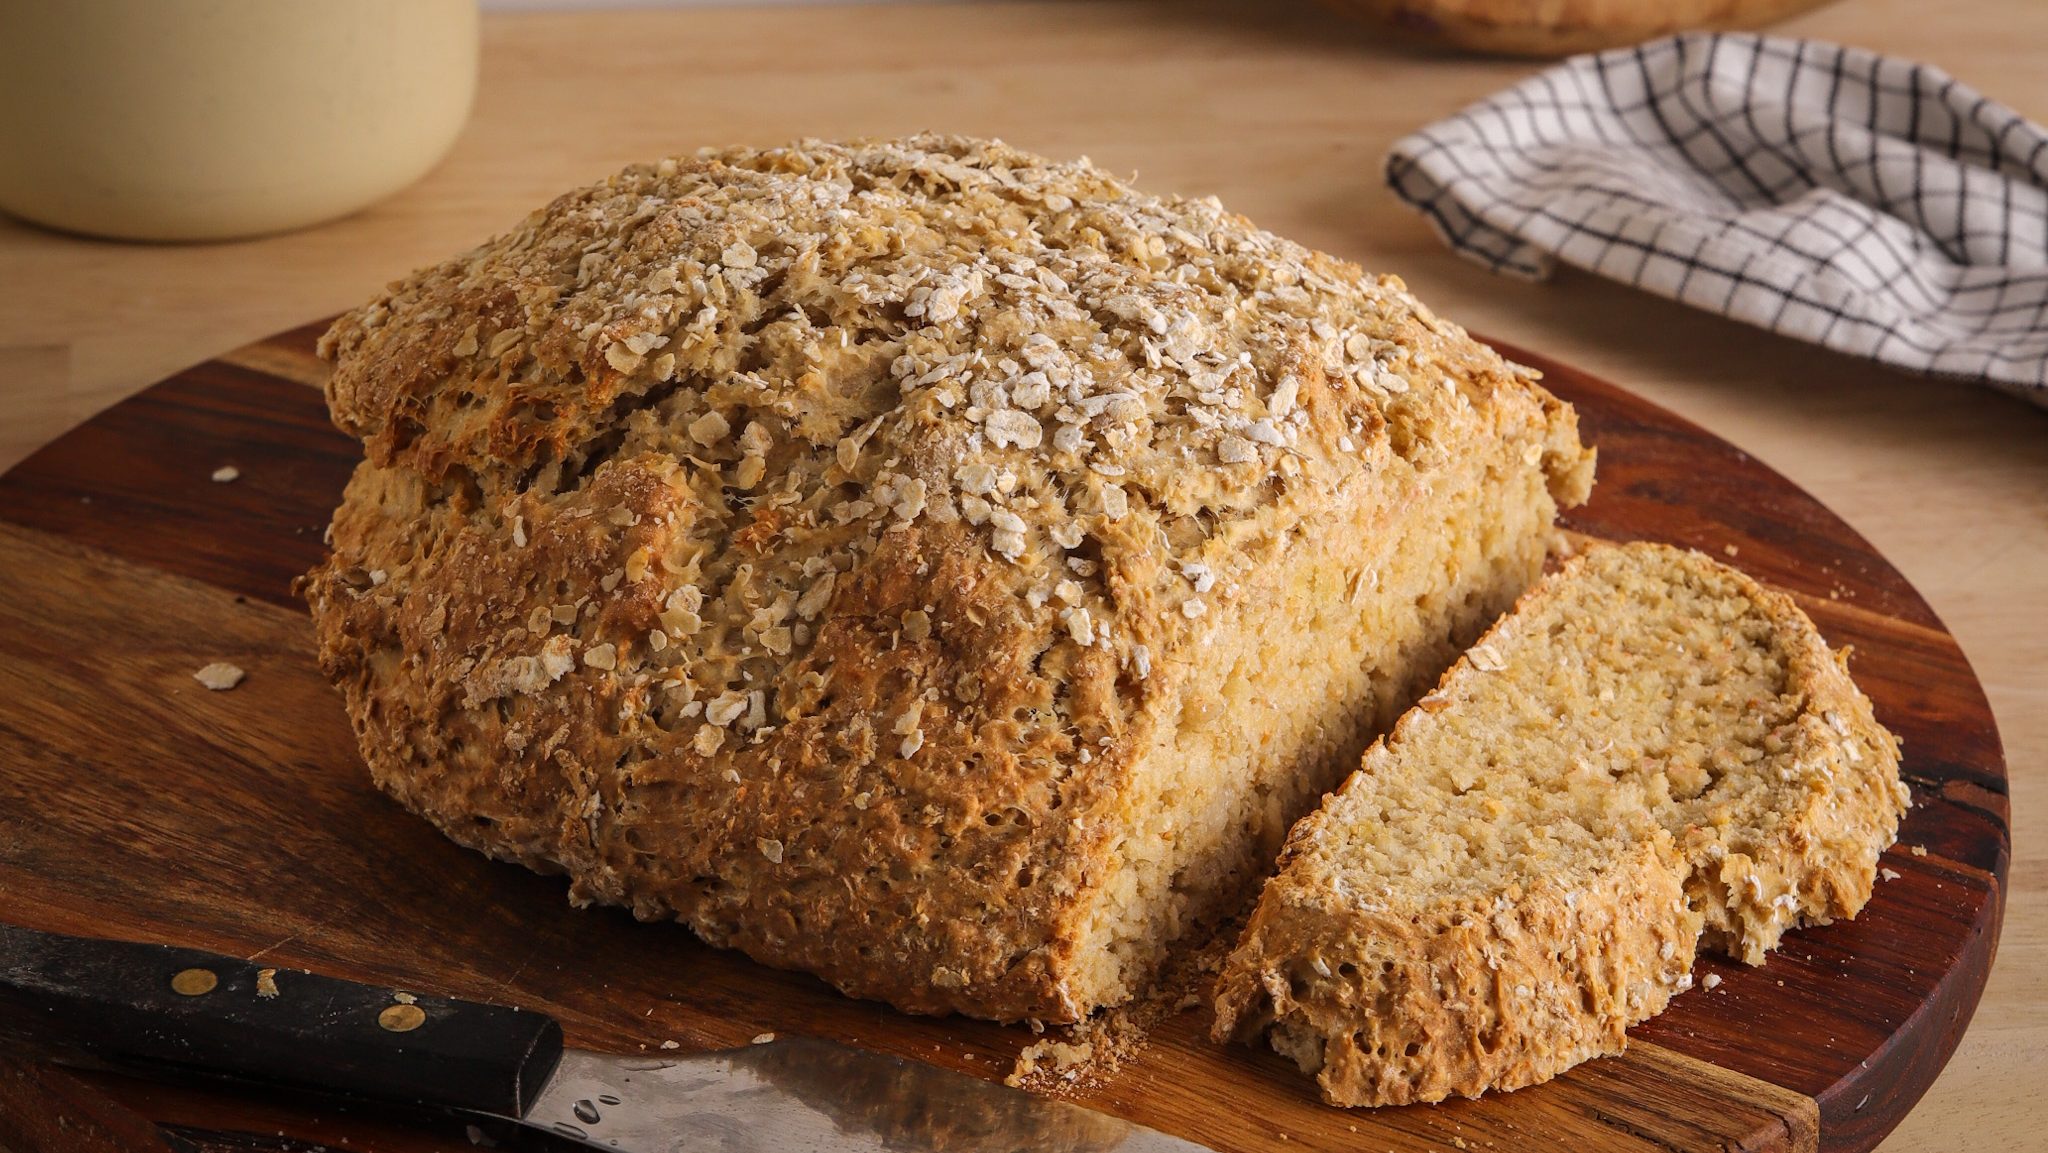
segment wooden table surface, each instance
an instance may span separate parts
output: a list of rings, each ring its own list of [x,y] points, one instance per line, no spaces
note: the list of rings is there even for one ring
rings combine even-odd
[[[2048,412],[1989,390],[1918,380],[1769,335],[1572,272],[1538,286],[1500,280],[1454,257],[1379,182],[1379,161],[1394,138],[1527,74],[1531,64],[1417,56],[1306,7],[1274,13],[1249,5],[1007,4],[787,7],[492,15],[485,21],[482,81],[473,119],[448,161],[413,188],[352,218],[300,233],[220,246],[130,246],[52,235],[0,220],[0,469],[102,408],[189,363],[357,302],[386,280],[487,237],[558,192],[632,161],[709,145],[936,129],[998,136],[1057,157],[1084,154],[1153,190],[1213,194],[1273,230],[1403,277],[1437,310],[1477,329],[1587,368],[1686,415],[1776,467],[1841,513],[1921,589],[1972,658],[2000,722],[2012,775],[2016,831],[2002,953],[1970,1032],[1942,1077],[1883,1150],[2048,1149],[2048,906],[2048,527]],[[2037,119],[2048,119],[2048,5],[2035,0],[1954,0],[1934,10],[1918,0],[1843,0],[1780,29],[1920,57]]]

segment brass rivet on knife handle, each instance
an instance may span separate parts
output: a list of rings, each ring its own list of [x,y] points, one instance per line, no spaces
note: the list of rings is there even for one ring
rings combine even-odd
[[[389,1005],[379,1013],[378,1022],[381,1027],[390,1032],[407,1032],[418,1028],[425,1020],[425,1012],[415,1004],[402,1003]]]
[[[183,996],[199,996],[210,992],[217,987],[218,979],[217,974],[210,969],[195,967],[179,971],[171,979],[172,990]]]

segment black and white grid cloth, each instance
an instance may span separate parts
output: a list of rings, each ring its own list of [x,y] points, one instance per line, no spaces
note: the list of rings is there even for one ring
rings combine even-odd
[[[1453,249],[1503,274],[1543,278],[1558,260],[1709,311],[1908,370],[1993,383],[2048,405],[2048,132],[1932,67],[1833,44],[1738,34],[1690,34],[1570,60],[1395,143],[1385,173],[1396,193],[1426,214]]]

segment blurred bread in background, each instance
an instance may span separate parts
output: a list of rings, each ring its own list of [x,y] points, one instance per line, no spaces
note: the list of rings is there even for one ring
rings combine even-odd
[[[1820,6],[1829,0],[1324,0],[1327,7],[1393,27],[1419,43],[1473,52],[1524,57],[1556,57],[1622,46],[1683,31],[1756,29]]]

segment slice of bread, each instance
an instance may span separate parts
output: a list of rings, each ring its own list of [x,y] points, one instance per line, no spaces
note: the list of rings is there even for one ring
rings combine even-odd
[[[1686,986],[1697,942],[1757,964],[1790,926],[1853,916],[1869,898],[1879,852],[1892,841],[1908,799],[1897,772],[1897,746],[1806,616],[1785,596],[1699,554],[1653,544],[1593,547],[1532,589],[1365,758],[1361,770],[1294,830],[1248,928],[1217,985],[1216,1038],[1269,1036],[1273,1047],[1317,1075],[1326,1100],[1341,1105],[1399,1104],[1532,1085],[1590,1057],[1622,1050],[1627,1026],[1654,1014]]]

